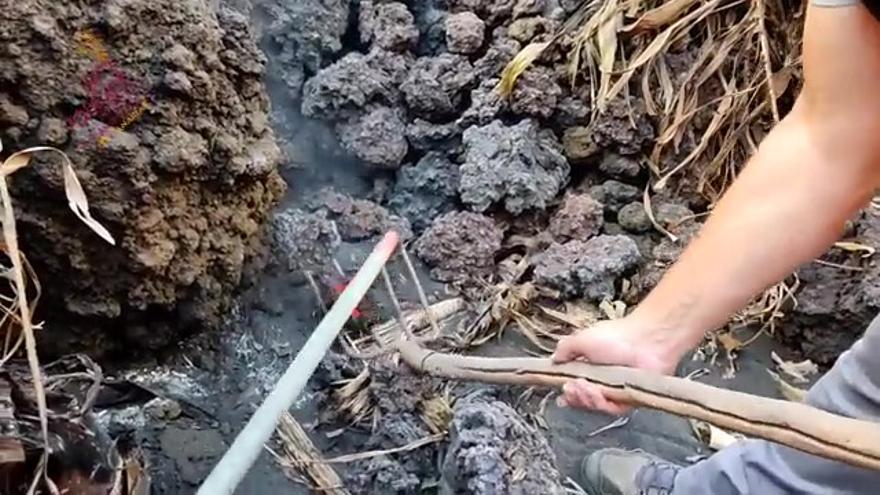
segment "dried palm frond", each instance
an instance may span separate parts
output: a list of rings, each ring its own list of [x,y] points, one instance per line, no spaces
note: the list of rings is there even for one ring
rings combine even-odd
[[[658,191],[667,187],[673,178],[685,183],[713,203],[720,196],[760,140],[767,128],[782,117],[779,100],[799,79],[800,56],[799,47],[802,7],[787,5],[784,0],[706,0],[600,0],[587,3],[573,15],[550,41],[536,47],[527,47],[505,71],[504,88],[510,93],[518,75],[545,50],[564,43],[568,54],[567,68],[573,87],[582,80],[587,82],[594,106],[594,119],[614,100],[635,96],[642,101],[647,112],[656,118],[658,136],[647,163],[655,177],[653,188]]]
[[[370,378],[369,368],[365,367],[356,377],[342,382],[340,387],[333,391],[333,396],[338,406],[338,410],[342,412],[354,422],[359,422],[370,416],[373,411],[373,405],[370,396],[369,388]]]
[[[423,421],[434,434],[439,434],[448,432],[453,416],[453,412],[452,407],[454,403],[454,399],[448,387],[439,394],[421,403],[421,417]]]
[[[336,495],[345,495],[349,493],[345,488],[341,479],[329,463],[323,460],[319,450],[315,446],[304,429],[293,416],[285,412],[280,419],[276,431],[281,441],[283,453],[270,452],[284,469],[285,473],[291,478],[298,482],[304,482],[300,473],[305,475],[314,482],[315,486],[311,487],[316,491]]]
[[[109,232],[91,216],[87,199],[69,158],[64,152],[56,148],[39,146],[12,153],[0,166],[0,200],[2,204],[3,250],[10,260],[10,267],[3,267],[4,277],[11,282],[12,297],[3,299],[0,303],[4,316],[2,322],[7,325],[9,317],[17,328],[4,327],[6,334],[6,344],[4,362],[19,346],[9,347],[10,336],[16,329],[20,332],[18,338],[24,342],[27,359],[32,376],[44,445],[44,450],[40,465],[40,475],[35,478],[28,492],[34,493],[41,479],[50,491],[58,489],[46,474],[49,450],[48,416],[43,377],[36,348],[35,329],[39,328],[31,319],[36,300],[28,302],[28,276],[36,280],[32,269],[19,249],[15,215],[8,184],[9,176],[28,166],[33,154],[48,152],[60,155],[65,192],[69,207],[78,218],[103,239],[112,245],[115,241]],[[40,286],[34,282],[38,296]]]

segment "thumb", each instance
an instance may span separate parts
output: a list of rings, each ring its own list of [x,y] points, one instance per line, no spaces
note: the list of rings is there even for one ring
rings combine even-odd
[[[576,335],[572,335],[562,338],[558,343],[556,349],[551,358],[553,362],[560,363],[567,362],[582,356],[584,353],[582,349],[582,342],[578,339]]]

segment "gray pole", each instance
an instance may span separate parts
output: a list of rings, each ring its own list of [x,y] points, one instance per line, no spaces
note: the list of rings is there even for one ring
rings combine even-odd
[[[355,276],[313,332],[275,387],[256,411],[199,489],[196,495],[231,495],[241,480],[259,455],[265,444],[270,439],[280,417],[293,403],[300,394],[339,332],[368,290],[393,252],[398,242],[398,234],[389,231],[374,249]]]

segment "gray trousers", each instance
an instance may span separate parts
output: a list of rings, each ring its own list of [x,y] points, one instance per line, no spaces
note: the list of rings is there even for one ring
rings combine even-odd
[[[675,477],[672,495],[712,495],[843,494],[880,494],[880,472],[863,469],[809,455],[786,447],[764,441],[751,440],[737,443],[720,451],[706,460],[680,470]],[[839,357],[833,368],[809,390],[806,400],[807,404],[838,414],[877,422],[880,429],[880,315],[870,325],[863,337]]]

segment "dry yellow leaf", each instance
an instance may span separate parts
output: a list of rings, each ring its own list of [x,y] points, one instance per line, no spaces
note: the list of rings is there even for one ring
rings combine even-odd
[[[531,43],[521,50],[507,65],[502,72],[501,77],[496,89],[502,97],[509,97],[512,93],[518,78],[537,58],[550,44],[550,42],[539,42],[535,43]]]

